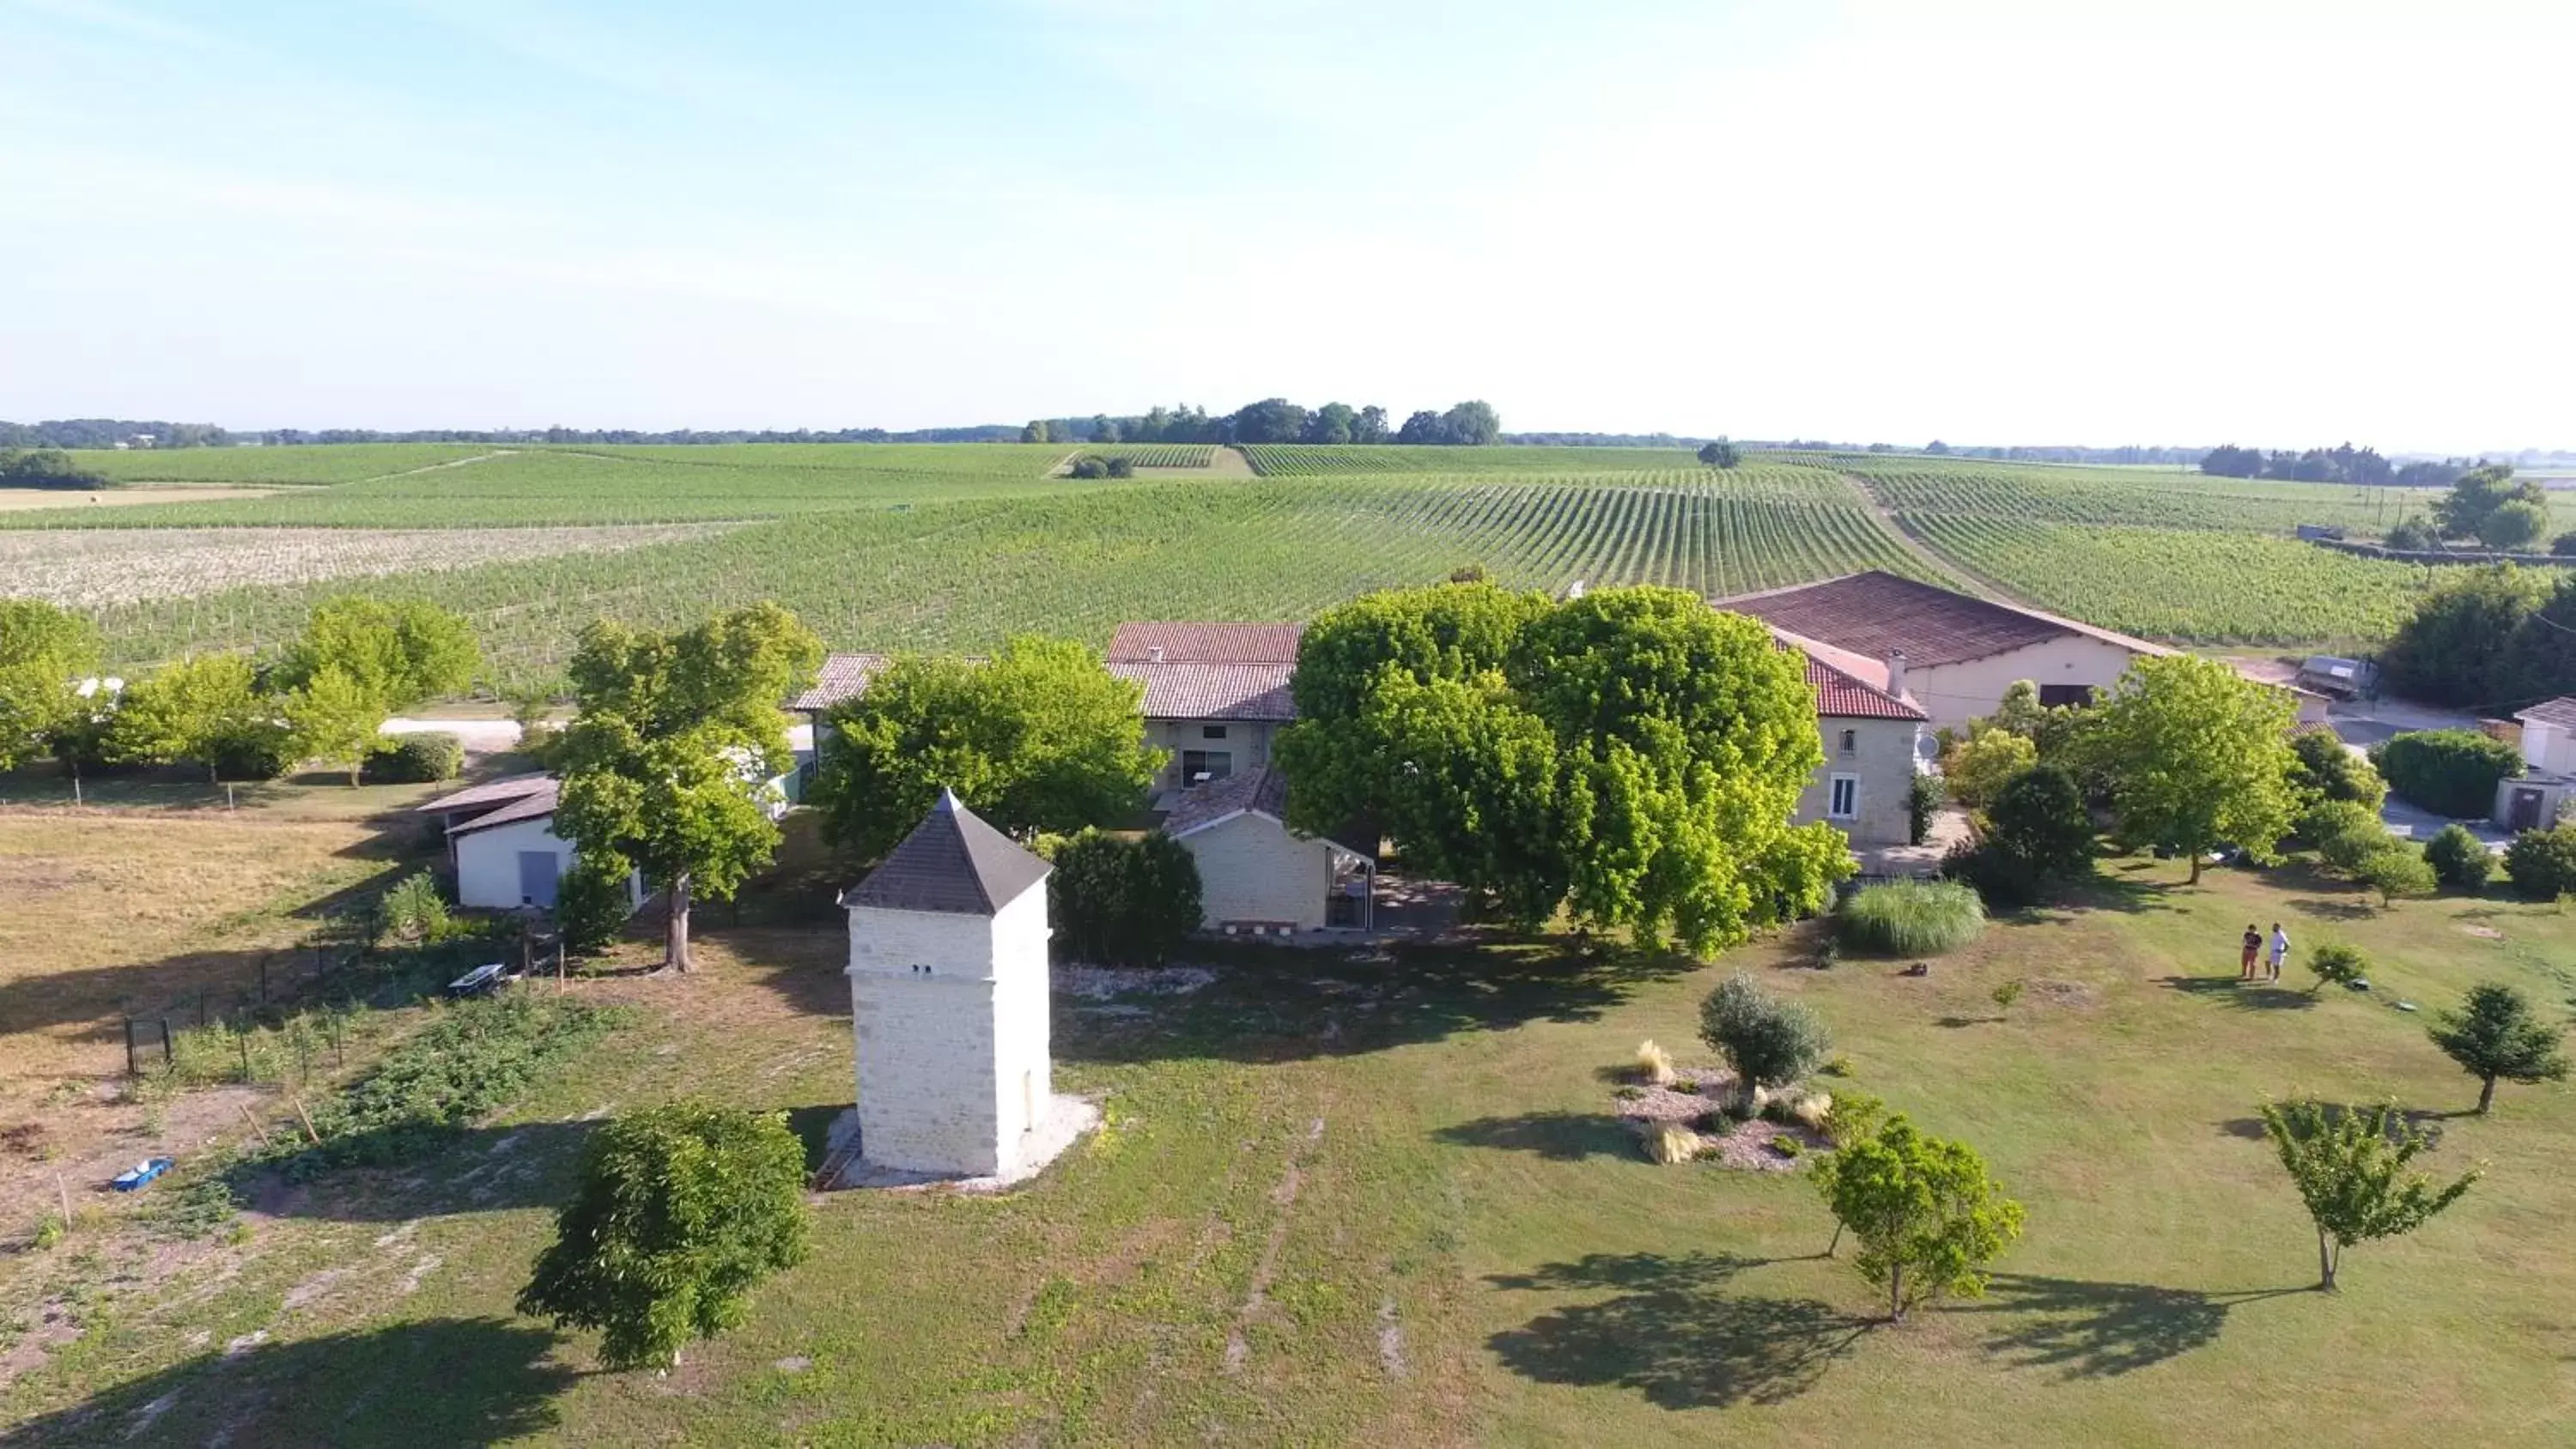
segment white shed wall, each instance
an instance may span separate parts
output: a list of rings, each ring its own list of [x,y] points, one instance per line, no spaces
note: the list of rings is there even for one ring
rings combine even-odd
[[[1202,880],[1202,923],[1210,928],[1229,922],[1287,922],[1302,931],[1323,928],[1332,881],[1332,849],[1323,840],[1299,837],[1268,815],[1245,813],[1178,840],[1194,857]]]
[[[2040,686],[2090,685],[2099,694],[2107,691],[2125,672],[2136,655],[2131,649],[2085,636],[2071,636],[2046,641],[1990,657],[1937,666],[1914,665],[1905,674],[1907,688],[1930,715],[1932,725],[1962,726],[1970,719],[1991,714],[2012,682],[2027,679]]]
[[[458,901],[462,906],[492,909],[514,909],[524,904],[520,888],[518,857],[522,851],[546,851],[557,855],[559,874],[571,871],[575,847],[551,833],[549,816],[496,826],[454,837]]]

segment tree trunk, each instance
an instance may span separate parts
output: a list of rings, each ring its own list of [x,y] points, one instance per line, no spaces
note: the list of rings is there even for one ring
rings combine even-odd
[[[2477,1113],[2481,1115],[2489,1114],[2498,1079],[2495,1075],[2488,1075],[2482,1078],[2482,1088],[2476,1109]]]
[[[2195,886],[2200,883],[2203,869],[2205,852],[2196,848],[2190,852],[2190,866],[2187,884]]]
[[[1834,1235],[1824,1256],[1831,1258],[1836,1256],[1840,1239],[1845,1230],[1844,1225],[1838,1220]]]
[[[1892,1266],[1890,1287],[1891,1299],[1891,1322],[1903,1322],[1905,1311],[1902,1293],[1902,1266]]]
[[[683,871],[673,877],[669,890],[669,906],[667,918],[665,968],[685,973],[692,971],[688,937],[691,882],[691,874]]]
[[[2330,1235],[2321,1228],[2318,1235],[2321,1277],[2320,1288],[2325,1291],[2335,1291],[2336,1258],[2332,1250]]]

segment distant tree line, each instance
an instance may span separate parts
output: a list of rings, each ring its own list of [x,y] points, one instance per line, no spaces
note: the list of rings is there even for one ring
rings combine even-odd
[[[2468,460],[2419,461],[2397,466],[2371,448],[2356,448],[2347,442],[2334,448],[2310,448],[2302,452],[2270,451],[2226,445],[2211,450],[2197,461],[2201,472],[2212,476],[2352,484],[2361,486],[2450,487],[2472,466]]]
[[[1034,419],[1019,431],[1019,441],[1035,443],[1134,444],[1379,444],[1386,443],[1485,446],[1505,441],[1495,409],[1481,401],[1461,402],[1442,412],[1419,410],[1393,428],[1385,408],[1330,402],[1312,409],[1277,396],[1245,405],[1230,414],[1214,415],[1187,405],[1168,410],[1158,405],[1140,416]]]
[[[215,425],[93,418],[47,421],[29,424],[0,421],[0,449],[55,449],[110,448],[148,434],[156,447],[222,446],[235,440],[233,434]]]
[[[89,489],[105,486],[108,480],[102,475],[83,467],[66,453],[52,447],[23,451],[0,446],[0,487],[74,488]]]

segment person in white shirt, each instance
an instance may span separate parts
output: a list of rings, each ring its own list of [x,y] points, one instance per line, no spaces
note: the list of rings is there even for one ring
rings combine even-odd
[[[2272,927],[2269,946],[2269,980],[2277,982],[2280,978],[2284,962],[2290,948],[2290,941],[2283,927],[2277,921]]]

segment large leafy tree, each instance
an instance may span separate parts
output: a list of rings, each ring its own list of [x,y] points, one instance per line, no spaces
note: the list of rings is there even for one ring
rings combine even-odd
[[[1901,1322],[1909,1308],[1943,1295],[1980,1296],[1986,1283],[1984,1266],[2020,1235],[2024,1221],[2023,1206],[2005,1195],[1976,1151],[1962,1143],[1925,1136],[1901,1114],[1890,1117],[1872,1136],[1839,1147],[1823,1187],[1830,1210],[1860,1245],[1856,1264],[1865,1279],[1887,1292],[1891,1319]]]
[[[2442,1013],[2428,1029],[2432,1042],[2482,1084],[2476,1112],[2488,1114],[2499,1080],[2531,1085],[2566,1078],[2570,1064],[2562,1048],[2563,1027],[2542,1019],[2523,993],[2508,985],[2490,982],[2474,986],[2460,1008]]]
[[[352,786],[357,786],[365,759],[378,740],[378,730],[385,716],[380,696],[336,666],[325,666],[280,698],[279,704],[299,757],[346,769]]]
[[[210,780],[217,778],[219,762],[228,749],[284,728],[274,702],[261,694],[250,658],[235,653],[192,656],[168,664],[125,689],[105,738],[105,753],[112,759],[135,763],[167,764],[189,762],[205,765]]]
[[[2386,688],[2407,697],[2443,705],[2478,706],[2520,697],[2509,682],[2524,668],[2511,659],[2519,632],[2540,604],[2544,586],[2531,572],[2504,565],[2436,572],[2445,575],[2417,601],[2379,656]],[[2576,596],[2570,596],[2570,616],[2576,616]]]
[[[2109,780],[2123,838],[2133,844],[2161,844],[2189,853],[2191,882],[2198,883],[2205,851],[2220,843],[2236,843],[2261,857],[2290,830],[2298,808],[2297,759],[2288,740],[2296,709],[2287,693],[2241,677],[2224,663],[2185,655],[2139,658],[2116,686],[2084,738],[2090,761]]]
[[[781,1113],[759,1114],[682,1102],[656,1107],[613,1121],[599,1131],[584,1152],[574,1198],[558,1212],[556,1239],[540,1256],[516,1306],[565,1326],[603,1330],[601,1358],[613,1370],[673,1363],[690,1337],[709,1338],[748,1319],[748,1296],[761,1280],[802,1260],[808,1253],[803,1149]]]
[[[90,706],[80,692],[84,681],[97,671],[100,648],[97,632],[88,620],[38,600],[0,599],[0,770],[11,769],[42,754],[56,736],[82,722]]]
[[[996,827],[1015,834],[1069,832],[1114,821],[1132,813],[1165,757],[1145,744],[1139,683],[1109,675],[1096,652],[1079,642],[1030,637],[1011,640],[988,661],[928,656],[902,658],[873,678],[865,692],[830,715],[826,737],[817,740],[821,770],[810,800],[823,814],[826,832],[834,841],[871,859],[893,846],[924,816],[947,787]]]
[[[2512,464],[2496,463],[2470,469],[2455,481],[2449,494],[2433,507],[2434,521],[2445,537],[2487,537],[2491,516],[2509,504],[2529,504],[2545,526],[2547,495],[2538,479],[2515,479]]]
[[[1760,926],[1813,909],[1848,862],[1843,839],[1828,826],[1790,827],[1799,794],[1822,754],[1802,666],[1753,621],[1712,611],[1693,595],[1661,589],[1608,589],[1562,604],[1473,582],[1373,595],[1328,612],[1307,629],[1294,682],[1302,718],[1281,735],[1276,752],[1290,779],[1292,824],[1326,834],[1357,818],[1375,822],[1425,869],[1459,881],[1513,920],[1534,925],[1562,906],[1584,927],[1629,929],[1647,941],[1673,935],[1695,951],[1714,951]]]
[[[315,607],[302,634],[284,649],[271,681],[282,690],[302,689],[327,670],[336,670],[377,699],[385,713],[405,709],[432,698],[460,693],[470,686],[480,662],[479,645],[469,625],[457,615],[427,602],[350,596]]]
[[[785,609],[767,602],[720,615],[678,634],[661,634],[602,619],[584,630],[568,672],[580,710],[557,749],[561,785],[556,828],[589,859],[629,861],[668,896],[665,965],[686,972],[690,909],[698,896],[724,900],[773,856],[780,835],[757,795],[758,785],[793,765],[780,703],[813,674],[822,654],[820,642]]]
[[[2264,1129],[2311,1215],[2318,1234],[2321,1289],[2335,1289],[2341,1251],[2355,1243],[2406,1234],[2456,1201],[2479,1178],[2476,1169],[2445,1186],[2409,1169],[2410,1162],[2428,1147],[2428,1139],[2388,1105],[2336,1112],[2316,1103],[2265,1104],[2259,1110]]]

